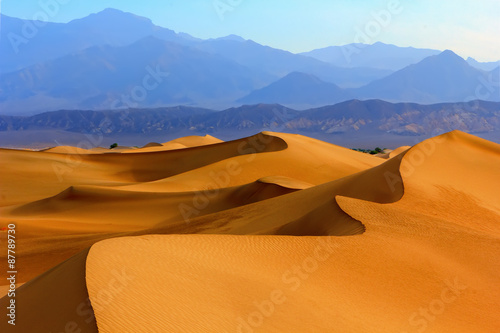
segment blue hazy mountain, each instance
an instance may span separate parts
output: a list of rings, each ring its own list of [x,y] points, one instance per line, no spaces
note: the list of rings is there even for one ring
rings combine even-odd
[[[260,103],[267,103],[269,104],[276,103],[288,106],[299,108],[321,105],[329,105],[352,98],[349,92],[340,88],[336,84],[325,82],[311,74],[297,72],[293,72],[265,87],[255,91],[236,101],[239,103],[251,104]]]
[[[498,89],[498,79],[487,73],[470,66],[465,60],[450,50],[446,50],[438,55],[428,57],[418,63],[404,68],[382,79],[374,81],[363,87],[355,90],[356,95],[363,98],[376,98],[391,101],[399,101],[423,103],[428,104],[442,102],[460,102],[477,99],[490,100],[500,100]],[[497,81],[490,84],[486,83],[493,80]]]
[[[51,23],[19,19],[3,15],[0,16],[0,73],[22,69],[22,68],[83,50],[90,47],[103,45],[122,46],[128,45],[148,36],[155,36],[161,39],[182,44],[189,44],[198,40],[189,35],[182,33],[178,34],[171,30],[154,25],[149,19],[114,9],[107,9],[80,19],[73,20],[65,24],[61,23]]]
[[[208,54],[189,47],[151,37],[146,37],[131,45],[119,47],[107,46],[92,47],[80,52],[42,63],[18,71],[0,75],[0,108],[6,113],[14,114],[23,111],[38,111],[71,108],[99,109],[117,107],[157,106],[179,104],[213,105],[212,102],[222,103],[231,102],[253,90],[263,86],[273,78],[264,74],[260,74],[221,56]]]
[[[410,47],[400,47],[393,45],[378,42],[374,44],[365,44],[355,43],[342,46],[332,46],[314,50],[301,54],[341,67],[368,67],[395,71],[416,63],[427,57],[438,54],[442,51],[427,49],[422,49]]]
[[[98,13],[63,24],[59,23],[44,23],[43,27],[38,27],[40,22],[19,19],[1,15],[0,26],[0,73],[18,70],[42,62],[80,51],[93,46],[109,45],[114,46],[123,46],[131,44],[147,36],[153,36],[163,40],[185,45],[194,46],[203,51],[221,55],[255,70],[266,71],[277,78],[281,77],[293,71],[305,71],[319,76],[323,79],[347,87],[361,86],[371,81],[389,75],[390,71],[370,68],[356,69],[337,68],[333,65],[324,63],[320,61],[285,51],[261,45],[252,41],[233,35],[215,39],[201,40],[184,33],[177,33],[171,30],[154,25],[149,19],[114,9],[107,9]],[[26,38],[25,31],[34,31],[32,37]]]
[[[499,68],[489,72],[485,72],[472,67],[463,59],[451,51],[446,50],[438,55],[428,57],[416,64],[408,66],[379,80],[374,81],[363,87],[354,89],[342,89],[333,84],[325,82],[312,75],[303,73],[293,73],[280,79],[265,87],[255,91],[236,101],[240,103],[278,103],[293,107],[320,106],[339,102],[354,98],[367,99],[383,99],[393,102],[413,102],[427,104],[445,102],[460,102],[479,99],[496,101],[500,100],[498,85],[500,77]]]
[[[478,69],[480,69],[486,71],[491,71],[497,67],[500,66],[500,61],[490,62],[479,62],[473,58],[469,57],[466,61],[472,66]]]
[[[280,78],[293,72],[300,72],[312,74],[325,81],[334,83],[344,88],[349,87],[358,87],[377,79],[384,77],[392,72],[391,70],[369,68],[369,66],[363,66],[363,68],[343,68],[308,57],[262,45],[250,40],[246,40],[232,36],[211,40],[207,40],[196,44],[194,47],[209,53],[218,54],[255,70],[265,71]]]
[[[306,55],[296,54],[262,45],[235,35],[213,39],[203,40],[154,25],[149,19],[112,9],[66,23],[45,23],[18,19],[2,15],[0,25],[0,113],[7,114],[29,113],[59,109],[101,109],[113,107],[146,107],[182,104],[221,108],[247,103],[279,103],[303,107],[330,104],[353,98],[377,98],[392,101],[429,103],[462,101],[472,99],[498,100],[498,66],[493,63],[478,63],[472,59],[464,60],[450,51],[441,52],[427,49],[403,48],[378,42],[372,45],[350,44],[350,48],[334,47],[312,51]],[[144,90],[144,79],[148,74],[159,79],[154,82],[147,79],[146,84],[155,88]],[[135,91],[136,97],[127,102],[130,97]]]

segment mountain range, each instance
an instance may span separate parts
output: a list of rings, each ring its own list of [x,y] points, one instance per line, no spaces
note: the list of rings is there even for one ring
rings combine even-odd
[[[422,49],[411,47],[400,47],[393,45],[377,42],[373,44],[354,43],[341,46],[331,46],[301,53],[299,53],[340,67],[368,67],[396,71],[413,64],[415,64],[427,57],[441,53],[441,51],[432,49]],[[479,62],[473,58],[469,57],[466,61],[473,67],[485,71],[491,71],[500,65],[500,61],[492,62]]]
[[[220,109],[246,104],[282,104],[292,108],[303,109],[332,104],[352,99],[382,99],[393,102],[410,102],[426,104],[445,102],[460,102],[478,99],[496,101],[500,100],[498,89],[500,79],[498,63],[480,63],[470,58],[466,61],[450,51],[398,47],[381,43],[371,45],[357,44],[335,46],[300,54],[277,49],[232,35],[221,38],[204,40],[154,25],[149,19],[112,9],[105,10],[64,24],[24,20],[1,15],[0,44],[0,114],[22,115],[60,109],[93,109],[137,108],[182,105]]]
[[[63,133],[72,134],[66,144],[77,144],[81,138],[74,135],[98,135],[114,142],[118,141],[133,145],[143,141],[166,140],[180,136],[210,134],[225,140],[235,139],[243,135],[250,135],[263,131],[287,132],[301,134],[332,142],[357,142],[365,146],[372,144],[374,139],[387,145],[399,145],[410,144],[416,139],[426,138],[455,129],[485,137],[498,142],[500,130],[500,102],[475,101],[464,103],[444,103],[429,105],[423,105],[411,103],[391,103],[380,100],[350,100],[338,104],[301,111],[288,108],[278,104],[268,104],[246,105],[221,111],[184,106],[149,109],[137,109],[98,111],[86,111],[64,110],[48,112],[32,116],[0,116],[0,135],[3,144],[17,145],[34,133],[40,138],[45,135],[49,144]],[[63,139],[57,139],[59,144]]]
[[[0,14],[0,23],[1,27],[0,34],[0,73],[10,72],[70,54],[77,53],[90,47],[102,45],[119,46],[129,45],[145,37],[152,36],[168,41],[186,45],[194,42],[198,39],[184,33],[176,33],[171,30],[154,25],[149,19],[110,8],[84,18],[73,20],[67,23],[60,23],[44,22],[20,19]]]
[[[412,64],[417,63],[427,57],[441,53],[437,50],[427,49],[418,49],[410,47],[398,47],[394,45],[389,45],[377,42],[372,45],[368,44],[354,43],[341,46],[332,46],[307,52],[301,54],[329,63],[342,67],[370,67],[396,71]]]
[[[360,88],[348,89],[343,89],[331,83],[325,82],[309,74],[301,73],[293,73],[261,89],[255,91],[236,101],[246,103],[278,103],[293,107],[312,107],[316,105],[327,105],[354,98],[367,99],[382,99],[393,102],[401,101],[427,104],[445,102],[462,102],[478,99],[500,101],[499,85],[500,77],[498,67],[490,72],[485,72],[471,66],[463,59],[451,51],[447,50],[441,53],[425,58],[416,64],[408,66],[381,79],[375,80]]]
[[[455,102],[467,101],[476,99],[495,100],[500,100],[499,85],[499,76],[495,74],[498,69],[490,72],[484,72],[471,66],[463,59],[451,51],[447,50],[439,54],[428,57],[416,64],[408,66],[384,78],[376,80],[357,90],[357,94],[366,98],[379,98],[391,101],[407,101],[424,103]]]
[[[267,103],[277,103],[287,105],[294,105],[295,107],[315,105],[327,105],[336,103],[345,100],[353,95],[333,83],[326,82],[313,75],[299,72],[292,72],[281,79],[261,89],[256,90],[244,97],[237,100],[237,102],[246,104]]]

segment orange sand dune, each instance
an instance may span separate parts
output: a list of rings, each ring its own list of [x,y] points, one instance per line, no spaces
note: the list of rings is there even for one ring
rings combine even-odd
[[[127,153],[135,153],[146,152],[161,151],[181,149],[188,148],[198,147],[202,146],[215,144],[224,142],[223,141],[209,135],[203,136],[191,136],[179,138],[162,144],[158,143],[152,142],[138,149],[126,150],[122,152]]]
[[[452,223],[481,233],[500,235],[498,228],[500,209],[500,201],[498,197],[498,184],[500,184],[500,145],[458,131],[454,131],[423,142],[410,149],[402,158],[400,170],[405,189],[403,198],[392,205],[381,205],[375,211],[382,213],[385,209],[398,210],[421,214],[423,219],[440,220],[430,223],[438,225]],[[364,204],[373,205],[365,201],[356,200],[349,207],[355,207],[356,218],[362,221],[371,219],[376,215],[372,212],[373,207],[365,208]],[[387,175],[390,184],[399,186],[401,180]],[[338,198],[337,202],[350,202],[349,198]],[[363,218],[358,215],[364,211]]]
[[[412,146],[402,146],[392,150],[384,150],[384,153],[375,154],[374,156],[375,156],[386,159],[392,158],[409,149]]]
[[[411,148],[411,146],[402,146],[395,149],[389,153],[389,158],[391,158],[395,157],[405,151]]]
[[[160,143],[155,142],[151,142],[147,144],[142,147],[143,148],[157,147],[161,147],[163,145]]]
[[[92,149],[86,149],[70,146],[58,146],[54,147],[41,150],[39,151],[51,153],[72,154],[87,154],[98,153],[98,152]]]
[[[342,191],[342,182],[347,182],[344,192],[352,192],[336,199],[342,209],[365,226],[364,233],[350,237],[289,238],[274,236],[147,236],[115,239],[97,243],[91,250],[87,263],[89,294],[95,311],[99,329],[103,332],[146,332],[152,327],[160,331],[220,331],[251,332],[258,330],[269,332],[407,332],[411,331],[448,332],[496,332],[500,327],[500,318],[496,315],[500,304],[500,281],[498,256],[500,252],[500,203],[495,196],[497,186],[500,182],[500,146],[459,132],[453,132],[424,142],[381,166],[343,179],[255,204],[259,209],[236,209],[202,218],[213,223],[221,219],[230,220],[224,226],[237,224],[238,216],[258,218],[249,222],[253,226],[264,219],[263,224],[269,225],[285,211],[278,207],[295,208],[299,203],[298,197],[304,200],[320,189]],[[125,267],[129,279],[126,292],[115,295],[112,304],[102,305],[101,290],[110,276],[109,270]],[[335,215],[316,210],[326,224],[336,221]],[[145,308],[149,310],[139,318],[129,316]],[[369,179],[381,179],[386,183],[386,188],[376,181],[367,185]],[[149,288],[151,292],[144,302],[138,302]],[[151,274],[150,285],[145,286],[142,281]],[[372,193],[361,200],[349,198],[363,196],[367,191]],[[287,205],[280,206],[276,201],[291,200]],[[310,202],[301,201],[304,207],[313,208]],[[472,169],[478,173],[464,179]],[[275,203],[275,210],[265,206],[271,202]],[[203,320],[191,314],[204,313]],[[314,223],[314,216],[309,216],[307,224]],[[326,247],[323,257],[318,252]],[[113,260],[106,253],[114,253]]]
[[[170,221],[181,221],[183,217],[180,205],[193,205],[193,198],[199,194],[195,192],[136,192],[106,187],[84,186],[73,186],[54,196],[23,205],[8,207],[0,210],[6,216],[18,219],[18,223],[23,224],[25,220],[35,219],[44,220],[44,226],[51,225],[49,220],[86,223],[102,225],[104,220],[109,225],[120,225],[125,232],[129,228],[134,231],[138,228],[151,227],[161,222]],[[282,177],[277,178],[267,177],[250,184],[217,190],[210,198],[210,205],[203,210],[203,215],[245,205],[302,189],[309,186],[305,183]]]
[[[53,149],[51,153],[9,150],[0,150],[5,177],[1,179],[0,227],[16,221],[21,237],[20,259],[28,266],[20,275],[21,283],[28,280],[90,245],[97,240],[130,232],[145,232],[150,229],[167,227],[183,233],[199,232],[191,220],[203,216],[236,208],[303,189],[372,167],[382,162],[377,158],[301,136],[272,133],[265,133],[245,139],[224,143],[210,136],[182,138],[176,141],[196,147],[179,150],[137,153],[133,155],[121,153],[108,154],[109,150],[104,153],[74,154],[65,148]],[[175,178],[188,177],[190,181],[183,184]],[[49,252],[50,258],[40,260]]]
[[[393,202],[401,198],[403,191],[402,183],[395,184],[394,189],[385,181],[384,173],[389,171],[398,176],[399,159],[392,159],[381,165],[359,173],[306,189],[260,202],[208,215],[201,216],[202,210],[190,209],[190,215],[189,224],[180,226],[171,224],[161,224],[151,229],[138,233],[185,233],[221,233],[244,234],[316,235],[349,235],[362,233],[364,229],[362,225],[343,212],[335,201],[335,195],[345,195],[382,203]]]
[[[258,135],[253,137],[220,144],[214,146],[205,146],[179,150],[160,152],[147,152],[139,155],[119,154],[78,154],[56,153],[0,149],[0,166],[4,173],[0,181],[0,206],[4,206],[37,200],[55,195],[71,186],[78,185],[98,185],[113,186],[161,179],[232,157],[246,154],[267,152],[286,149],[287,145],[281,138],[267,135]]]
[[[355,173],[375,166],[385,162],[376,157],[299,135],[265,132],[265,136],[271,136],[286,143],[286,149],[280,149],[271,153],[244,154],[225,159],[159,180],[139,183],[126,187],[127,189],[137,191],[182,191],[203,190],[206,185],[219,187],[243,185],[268,176],[283,176],[311,184],[317,185]],[[254,150],[260,152],[264,146],[255,145],[254,147],[246,148],[250,151]],[[209,148],[218,148],[219,145],[214,145]]]
[[[177,143],[185,146],[186,147],[195,147],[225,142],[223,141],[210,135],[207,135],[203,136],[190,136],[184,137],[169,141],[170,142],[163,143],[164,146],[168,144]]]
[[[151,142],[142,147],[138,149],[133,149],[124,151],[122,152],[129,153],[147,152],[156,151],[160,151],[180,149],[197,147],[201,146],[210,145],[218,143],[222,143],[223,141],[214,137],[209,135],[203,136],[189,136],[176,139],[168,142],[162,143]]]
[[[166,143],[168,144],[162,145],[162,144],[150,146],[147,145],[141,148],[137,148],[120,151],[123,153],[135,153],[154,152],[171,150],[182,149],[187,148],[187,147],[181,144],[177,143],[171,143],[173,144]]]
[[[69,330],[90,332],[130,332],[499,332],[500,322],[496,309],[500,308],[500,202],[497,195],[500,182],[500,146],[457,130],[425,141],[413,147],[400,147],[383,159],[297,135],[268,132],[232,142],[222,142],[210,137],[188,137],[169,144],[186,146],[172,150],[165,144],[135,149],[135,153],[85,154],[0,150],[0,161],[7,177],[1,179],[0,227],[14,221],[19,232],[19,283],[40,275],[19,288],[19,300],[30,304],[18,313],[28,318],[22,331],[40,331],[31,323],[40,322],[41,331],[63,332],[68,322],[76,322]],[[73,171],[62,177],[51,175],[51,165],[67,160]],[[93,311],[84,304],[89,296]],[[98,326],[89,318],[94,312]],[[0,305],[4,307],[7,298],[1,298]]]
[[[92,152],[103,153],[107,153],[113,151],[109,148],[101,147],[95,147],[93,148],[88,150]]]
[[[430,332],[495,332],[500,324],[497,316],[498,302],[498,289],[486,290],[484,283],[494,286],[485,278],[478,278],[484,271],[466,272],[467,263],[454,263],[454,257],[440,257],[441,253],[425,252],[423,248],[403,243],[391,234],[367,233],[354,237],[310,237],[194,235],[150,236],[114,239],[98,243],[91,249],[87,262],[87,285],[100,332],[257,332],[413,332],[425,329]],[[122,269],[127,278],[123,289],[113,295],[112,301],[108,302],[106,291],[115,271]]]

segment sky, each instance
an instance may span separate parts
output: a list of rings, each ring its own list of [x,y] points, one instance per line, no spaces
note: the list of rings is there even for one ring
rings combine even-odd
[[[106,8],[114,8],[150,18],[157,25],[180,32],[185,32],[199,38],[214,38],[235,34],[262,44],[298,53],[334,45],[343,45],[355,42],[374,43],[378,41],[390,44],[442,50],[450,49],[465,58],[472,57],[479,61],[500,61],[500,0],[222,0],[16,0],[0,0],[0,10],[2,14],[27,19],[47,19],[52,22],[66,22],[98,12]]]

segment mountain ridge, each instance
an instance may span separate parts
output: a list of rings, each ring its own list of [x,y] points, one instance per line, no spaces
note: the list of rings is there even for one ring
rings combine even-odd
[[[84,111],[64,110],[48,112],[33,116],[0,116],[0,138],[5,138],[0,142],[13,144],[31,136],[40,137],[47,135],[52,139],[57,136],[55,131],[62,131],[68,134],[58,141],[67,140],[68,144],[86,135],[95,135],[114,142],[121,140],[134,144],[138,140],[149,142],[157,140],[165,140],[181,135],[211,135],[226,140],[263,131],[274,131],[295,133],[336,142],[359,142],[366,145],[374,139],[390,144],[409,145],[414,137],[423,138],[458,129],[497,141],[500,133],[500,102],[476,101],[465,103],[443,103],[428,105],[422,105],[414,103],[391,103],[380,100],[369,100],[363,101],[355,99],[333,105],[299,111],[277,104],[267,104],[245,105],[220,111],[182,106],[152,109],[128,109],[101,111]]]

